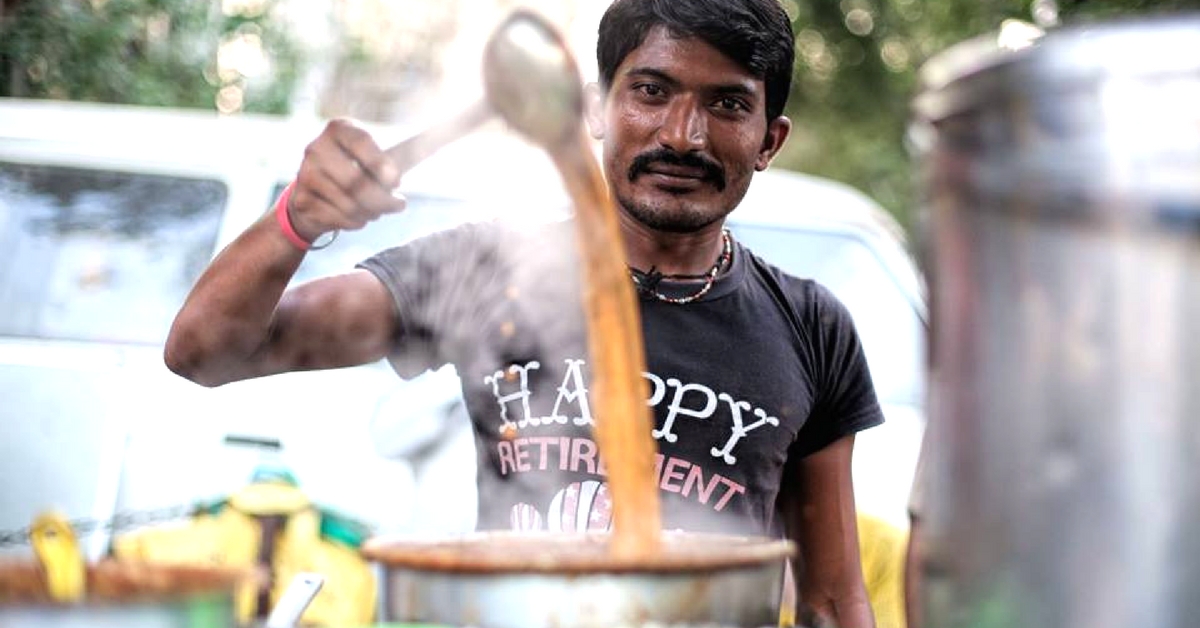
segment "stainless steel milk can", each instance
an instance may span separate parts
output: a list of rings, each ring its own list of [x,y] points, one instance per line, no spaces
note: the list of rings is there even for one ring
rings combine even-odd
[[[914,101],[912,133],[920,162],[925,259],[931,290],[931,376],[928,472],[921,481],[927,555],[921,566],[925,583],[920,593],[929,627],[1100,628],[1128,627],[1181,628],[1200,625],[1200,365],[1200,15],[1186,15],[1070,27],[1050,33],[1025,49],[1009,50],[981,38],[947,50],[923,67],[921,91]]]

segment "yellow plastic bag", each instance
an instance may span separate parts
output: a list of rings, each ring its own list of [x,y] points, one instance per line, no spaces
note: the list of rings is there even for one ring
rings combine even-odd
[[[907,531],[890,524],[883,520],[859,512],[857,518],[861,568],[877,628],[906,628],[903,588],[904,561],[907,548]],[[785,576],[783,596],[779,621],[780,628],[790,628],[797,625],[793,574],[789,568]]]
[[[376,580],[369,564],[361,558],[356,548],[363,540],[356,536],[351,538],[343,534],[330,534],[332,514],[309,510],[292,517],[278,543],[274,564],[275,574],[271,599],[278,600],[295,575],[304,572],[320,573],[325,579],[325,583],[302,617],[302,623],[316,625],[363,625],[373,622],[376,599]]]
[[[907,531],[877,518],[859,513],[857,520],[860,546],[860,556],[864,579],[878,628],[905,628],[903,580],[905,555],[907,550]]]
[[[365,533],[347,533],[348,525],[344,519],[315,508],[298,488],[288,482],[273,480],[253,483],[233,494],[227,500],[204,509],[184,524],[143,529],[114,539],[113,552],[118,559],[140,560],[163,563],[253,568],[257,566],[264,537],[263,521],[270,517],[283,518],[283,523],[273,541],[270,556],[271,586],[269,601],[273,607],[297,572],[316,572],[325,578],[324,585],[301,619],[305,625],[340,625],[369,624],[374,618],[376,580],[369,564],[356,551]],[[251,581],[237,594],[236,607],[238,622],[248,624],[271,609],[258,609],[258,589]]]

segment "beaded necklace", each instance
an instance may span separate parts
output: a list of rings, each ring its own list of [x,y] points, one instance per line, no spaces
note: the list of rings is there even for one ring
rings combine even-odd
[[[732,255],[732,244],[729,230],[722,230],[723,249],[714,264],[703,276],[705,281],[698,291],[688,296],[678,297],[667,296],[657,290],[657,286],[664,276],[653,267],[648,271],[644,272],[633,268],[629,269],[630,275],[636,287],[639,292],[653,297],[660,301],[675,304],[686,304],[701,298],[711,290],[719,273],[729,261]]]

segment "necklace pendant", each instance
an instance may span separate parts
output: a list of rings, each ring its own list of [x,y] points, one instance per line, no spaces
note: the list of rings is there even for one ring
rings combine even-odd
[[[632,268],[629,269],[631,278],[639,292],[650,296],[660,301],[678,305],[690,303],[701,298],[711,290],[717,277],[722,269],[729,261],[732,255],[732,243],[729,231],[725,228],[722,232],[723,247],[721,252],[714,264],[704,276],[704,284],[693,294],[680,297],[675,297],[662,294],[657,288],[661,278],[661,274],[649,285],[643,283],[643,279],[638,271]]]

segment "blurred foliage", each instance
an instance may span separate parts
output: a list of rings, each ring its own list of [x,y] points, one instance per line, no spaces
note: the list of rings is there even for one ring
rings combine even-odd
[[[1033,7],[1057,6],[1062,27],[1086,21],[1200,8],[1200,0],[1060,0],[1056,3],[1027,0],[782,0],[795,25],[797,59],[792,93],[787,114],[794,121],[793,134],[776,162],[778,166],[825,176],[851,184],[876,199],[909,228],[915,218],[913,168],[904,140],[909,104],[915,94],[917,69],[930,57],[954,43],[997,30],[1006,18],[1033,22]]]
[[[220,2],[201,0],[8,0],[0,27],[0,96],[11,96],[214,109],[220,98],[237,110],[279,113],[286,112],[300,74],[303,60],[298,46],[286,30],[285,22],[273,16],[274,0],[245,4],[239,13],[223,14]],[[217,66],[219,46],[239,40],[248,41],[263,54],[267,70],[255,78]]]
[[[207,0],[0,0],[0,95],[207,108],[227,107],[232,93],[237,110],[286,113],[306,62],[274,0],[242,0],[236,3]],[[794,122],[793,134],[776,163],[781,167],[813,173],[849,183],[875,198],[908,227],[914,218],[913,161],[903,140],[920,64],[955,42],[996,30],[1005,19],[1032,21],[1035,9],[1057,9],[1062,24],[1170,11],[1200,9],[1199,0],[780,0],[793,18],[796,32],[797,64],[788,114]],[[392,112],[397,94],[420,92],[410,75],[436,71],[432,55],[450,36],[451,13],[471,10],[468,1],[406,4],[401,24],[410,28],[369,48],[344,39],[334,65],[332,96],[338,114],[370,116],[372,99],[388,101],[375,108]],[[217,65],[219,47],[239,39],[252,40],[269,64],[255,78]],[[240,12],[223,14],[221,5],[237,4]],[[367,30],[380,28],[379,20],[365,20]],[[412,19],[419,8],[428,19]]]

